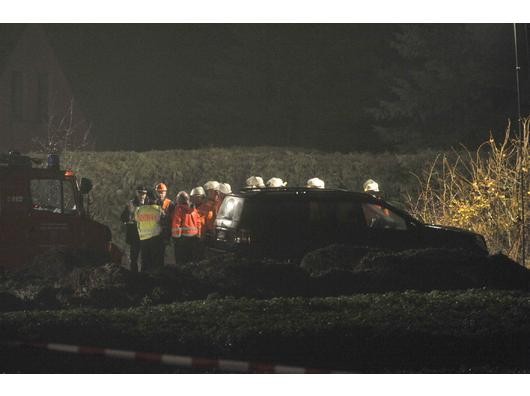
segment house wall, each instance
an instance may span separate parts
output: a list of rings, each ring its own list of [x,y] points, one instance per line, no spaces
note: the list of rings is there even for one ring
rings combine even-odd
[[[42,28],[37,25],[29,25],[22,34],[17,45],[7,61],[0,77],[0,152],[14,149],[24,152],[38,149],[49,140],[59,140],[68,128],[73,134],[71,141],[73,145],[79,144],[88,129],[88,125],[84,116],[80,110],[76,108],[73,94]]]

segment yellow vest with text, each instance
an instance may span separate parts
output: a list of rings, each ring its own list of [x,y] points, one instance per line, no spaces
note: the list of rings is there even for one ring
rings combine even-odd
[[[135,218],[138,230],[140,240],[146,240],[154,237],[160,235],[162,230],[160,222],[161,214],[162,214],[160,206],[156,205],[144,205],[138,207],[135,212]]]

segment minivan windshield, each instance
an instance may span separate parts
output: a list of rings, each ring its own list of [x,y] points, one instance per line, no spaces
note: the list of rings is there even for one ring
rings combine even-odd
[[[239,221],[241,214],[244,199],[239,197],[227,196],[224,200],[221,206],[217,215],[217,219],[224,220],[233,221],[231,222]]]

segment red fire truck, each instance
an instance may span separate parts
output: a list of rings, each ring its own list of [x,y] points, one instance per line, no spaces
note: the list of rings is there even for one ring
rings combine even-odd
[[[111,241],[111,233],[108,227],[91,219],[88,210],[88,194],[93,187],[90,179],[82,178],[79,185],[76,177],[72,171],[60,169],[58,155],[48,155],[46,166],[33,166],[43,162],[15,152],[11,152],[0,156],[0,270],[15,270],[30,262],[37,256],[51,249],[74,250],[102,260],[109,260],[117,263],[121,262],[121,252]]]

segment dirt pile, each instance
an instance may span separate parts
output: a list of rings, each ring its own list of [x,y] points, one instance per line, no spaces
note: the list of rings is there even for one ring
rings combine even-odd
[[[190,263],[182,268],[182,272],[187,274],[200,288],[201,295],[215,295],[241,297],[268,298],[282,296],[301,296],[310,295],[311,291],[310,279],[305,271],[298,266],[292,263],[264,258],[263,259],[239,257],[232,254],[226,254],[196,263]]]
[[[102,265],[97,261],[93,262],[86,256],[82,256],[69,252],[56,250],[47,253],[37,258],[29,265],[18,272],[1,274],[0,283],[0,290],[3,294],[0,309],[4,311],[23,309],[49,309],[73,306],[95,306],[104,307],[127,306],[135,304],[148,292],[149,286],[154,287],[155,282],[146,275],[133,273],[117,265],[108,263]]]
[[[362,293],[413,290],[426,291],[480,288],[528,290],[530,276],[528,270],[502,255],[478,256],[465,251],[441,249],[410,250],[396,253],[339,245],[333,245],[309,253],[300,264],[268,259],[244,258],[229,254],[219,256],[180,267],[165,267],[151,273],[135,273],[115,264],[95,264],[60,253],[51,254],[42,258],[21,272],[3,275],[0,281],[0,310],[7,311],[25,309],[50,309],[74,307],[89,307],[108,308],[158,304],[171,302],[231,296],[252,298],[332,296]]]
[[[301,266],[318,281],[318,295],[333,295],[360,292],[375,292],[398,291],[411,289],[423,291],[481,288],[514,290],[529,290],[530,271],[502,254],[488,256],[478,255],[464,250],[448,249],[426,249],[397,252],[376,251],[368,248],[356,248],[340,245],[332,245],[309,253],[302,261]]]

